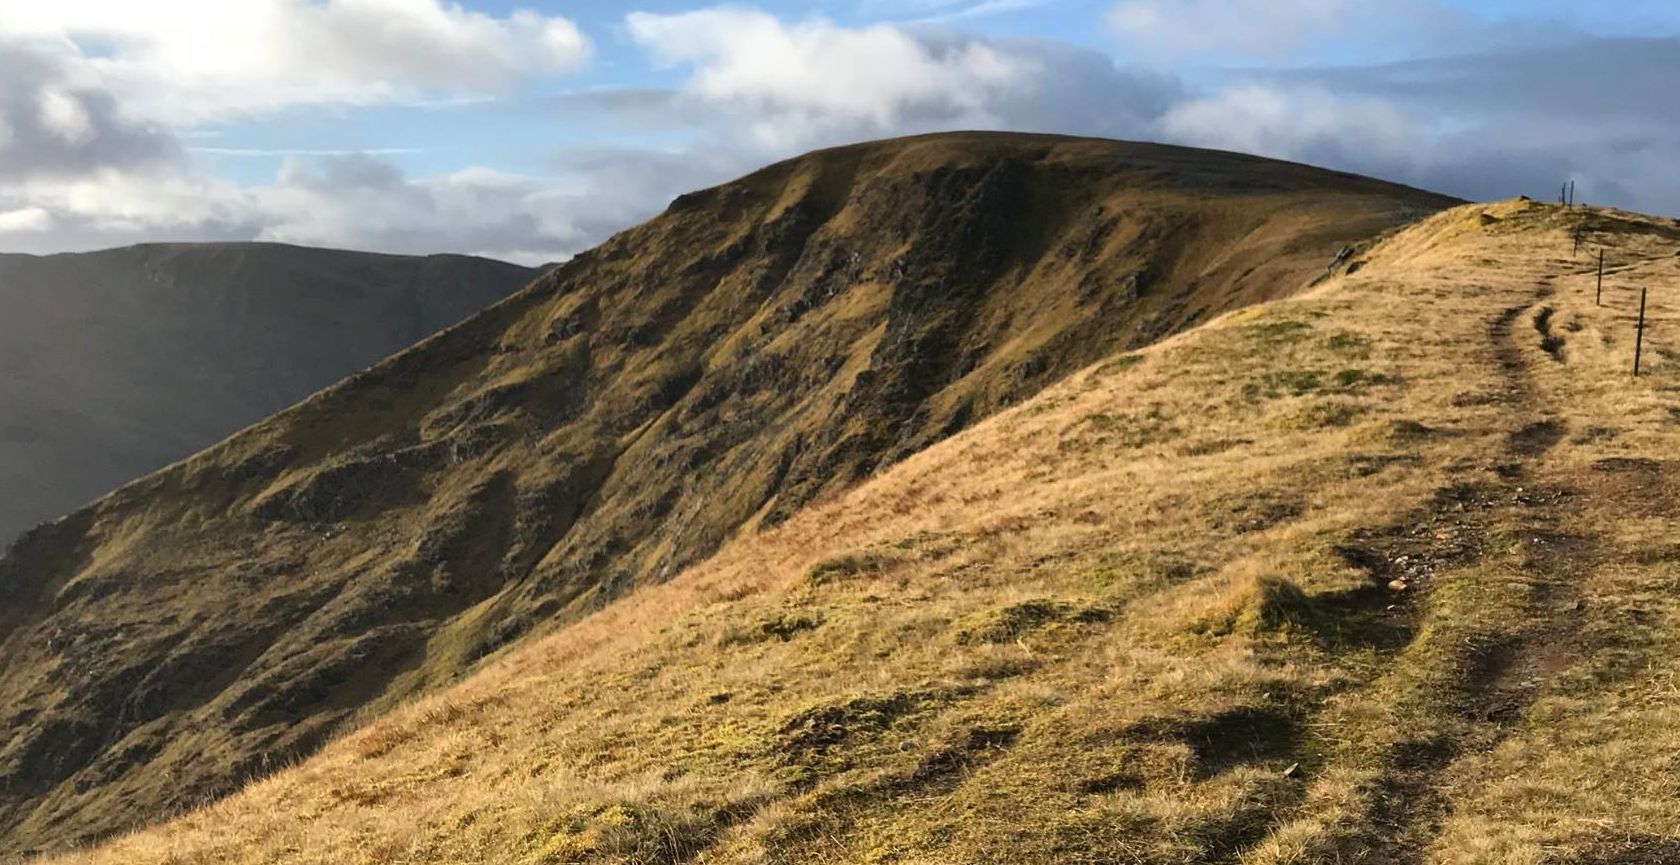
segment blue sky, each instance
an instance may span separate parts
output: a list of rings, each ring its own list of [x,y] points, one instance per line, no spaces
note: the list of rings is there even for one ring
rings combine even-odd
[[[848,0],[717,4],[679,0],[622,3],[413,0],[56,0],[0,0],[0,251],[54,252],[142,241],[255,239],[407,252],[458,251],[529,261],[561,259],[658,210],[675,194],[820,145],[941,129],[999,128],[1136,138],[1241,150],[1372,174],[1473,198],[1544,194],[1571,178],[1590,199],[1659,213],[1680,211],[1680,130],[1671,96],[1680,86],[1680,3],[1624,0],[1613,7],[1552,0]]]
[[[577,73],[532,80],[492,102],[452,108],[387,107],[354,112],[305,110],[205,129],[215,137],[201,146],[253,150],[406,150],[386,155],[407,170],[425,172],[453,171],[484,163],[523,172],[551,171],[556,148],[638,140],[635,130],[613,129],[613,124],[562,122],[536,104],[545,95],[625,88],[677,88],[685,78],[682,67],[651,64],[626,31],[624,4],[607,2],[496,2],[467,3],[468,7],[502,17],[522,8],[572,19],[592,40],[595,55],[589,66]],[[1107,4],[1090,0],[1003,3],[998,9],[951,19],[975,7],[952,3],[833,0],[815,3],[773,2],[747,5],[795,22],[819,15],[843,26],[862,27],[885,22],[908,26],[954,26],[998,38],[1039,38],[1087,45],[1097,50],[1114,48],[1091,22],[1101,20]],[[279,156],[214,156],[217,170],[253,183],[273,176]],[[635,3],[635,11],[675,14],[707,5],[677,0]]]

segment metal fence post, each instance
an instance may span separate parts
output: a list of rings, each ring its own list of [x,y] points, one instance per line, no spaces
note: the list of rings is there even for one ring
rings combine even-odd
[[[1636,348],[1634,366],[1634,376],[1639,377],[1641,369],[1641,363],[1643,332],[1645,328],[1645,320],[1647,289],[1642,286],[1641,293],[1640,307],[1636,335]]]

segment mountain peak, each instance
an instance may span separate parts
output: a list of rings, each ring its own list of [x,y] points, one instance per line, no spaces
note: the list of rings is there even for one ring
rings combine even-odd
[[[0,558],[0,582],[16,602],[0,616],[0,723],[24,732],[0,749],[0,827],[12,848],[56,846],[110,834],[231,791],[253,776],[306,755],[362,718],[447,683],[527,634],[564,628],[631,591],[663,582],[737,538],[776,525],[1099,360],[1150,345],[1231,310],[1298,291],[1324,275],[1341,252],[1453,202],[1398,185],[1234,154],[1063,137],[970,133],[895,140],[821,151],[676,200],[667,212],[558,267],[506,301],[187,460],[111,494]]]

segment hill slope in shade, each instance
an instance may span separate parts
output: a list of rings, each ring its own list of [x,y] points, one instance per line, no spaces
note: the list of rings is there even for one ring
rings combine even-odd
[[[582,256],[483,314],[172,469],[135,484],[24,540],[0,565],[0,579],[19,603],[0,611],[0,725],[19,732],[0,751],[0,825],[13,848],[44,847],[117,830],[226,792],[318,745],[352,721],[453,677],[535,626],[571,623],[636,587],[663,582],[743,530],[769,526],[1106,355],[1150,342],[1233,308],[1303,288],[1346,246],[1448,203],[1416,190],[1267,160],[1156,146],[1028,136],[953,135],[871,144],[818,153],[676,201],[668,213]]]
[[[59,863],[615,862],[1660,863],[1680,853],[1680,813],[1673,808],[1680,608],[1674,577],[1680,477],[1673,395],[1680,380],[1673,222],[1515,202],[1455,209],[1397,235],[1313,292],[1230,315],[1152,348],[1113,357],[765,534],[742,538],[667,584],[640,590],[579,624],[508,654],[459,686],[391,713],[304,763],[205,810]],[[1629,376],[1638,286],[1654,288],[1644,378]],[[1610,261],[1604,306],[1594,305],[1593,265],[1569,255],[1577,227]]]
[[[128,481],[182,458],[476,312],[531,281],[539,272],[518,266],[462,256],[404,257],[260,244],[143,245],[93,253],[44,256],[0,254],[0,491],[0,549],[28,527],[53,519]]]

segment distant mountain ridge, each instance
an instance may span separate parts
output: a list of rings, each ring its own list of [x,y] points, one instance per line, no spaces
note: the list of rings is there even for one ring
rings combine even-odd
[[[26,528],[61,515],[109,490],[188,455],[497,301],[539,275],[534,269],[469,256],[402,256],[255,243],[151,244],[95,252],[40,256],[0,253],[0,491],[0,549]]]

